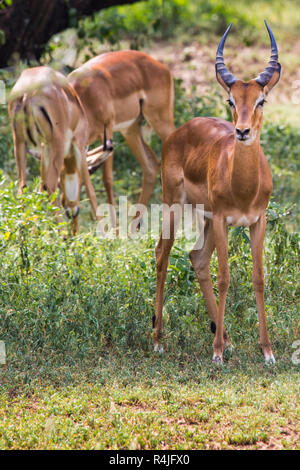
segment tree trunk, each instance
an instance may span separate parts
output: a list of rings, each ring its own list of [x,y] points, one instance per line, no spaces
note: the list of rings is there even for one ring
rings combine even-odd
[[[76,10],[78,19],[89,14],[114,5],[133,3],[139,0],[13,0],[12,5],[0,10],[0,39],[0,68],[6,67],[15,54],[18,59],[23,60],[39,60],[46,44],[53,35],[67,28],[69,24],[69,9],[72,8]]]

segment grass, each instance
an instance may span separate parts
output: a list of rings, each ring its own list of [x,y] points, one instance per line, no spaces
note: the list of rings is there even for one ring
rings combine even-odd
[[[0,449],[137,449],[297,448],[299,401],[299,365],[292,363],[293,343],[299,336],[298,308],[294,300],[299,294],[295,281],[298,275],[296,242],[283,227],[281,211],[274,204],[270,207],[268,233],[265,251],[267,275],[266,302],[269,330],[277,362],[275,367],[265,367],[258,345],[258,324],[251,278],[251,258],[246,233],[237,229],[230,232],[230,263],[232,276],[225,323],[236,349],[220,369],[211,364],[213,340],[203,299],[195,280],[183,241],[177,241],[170,259],[164,314],[164,335],[165,355],[157,355],[152,350],[152,317],[154,309],[155,276],[154,255],[155,240],[99,240],[91,232],[63,241],[52,215],[54,210],[44,195],[27,191],[17,207],[12,201],[16,185],[3,186],[1,196],[11,202],[6,204],[7,212],[2,215],[0,260],[2,268],[0,287],[0,330],[7,349],[7,363],[0,368]],[[217,265],[215,257],[212,263],[212,277],[216,281]]]
[[[129,352],[125,355],[108,354],[95,360],[92,368],[89,361],[58,369],[48,376],[46,382],[38,379],[31,384],[27,384],[26,392],[19,394],[12,387],[7,394],[1,394],[2,402],[0,413],[0,448],[12,449],[194,449],[277,448],[292,449],[297,447],[297,424],[299,417],[297,410],[299,395],[296,371],[285,371],[282,365],[274,369],[265,369],[260,360],[254,364],[247,360],[242,366],[237,353],[222,370],[218,370],[199,354],[197,358],[181,354],[162,357]],[[59,383],[62,377],[67,384],[62,387]]]
[[[268,222],[264,253],[266,286],[265,297],[269,333],[277,363],[272,367],[265,366],[259,347],[258,319],[251,277],[252,263],[248,234],[246,229],[231,229],[229,234],[231,282],[227,300],[225,324],[235,348],[230,356],[227,352],[223,367],[217,368],[211,364],[213,338],[204,301],[188,258],[188,250],[183,240],[177,240],[170,256],[164,308],[164,356],[153,353],[152,330],[156,282],[154,252],[157,239],[134,240],[102,240],[97,237],[87,201],[82,202],[79,236],[62,240],[68,229],[67,221],[58,224],[55,218],[57,210],[37,188],[38,165],[29,158],[29,187],[21,198],[16,196],[17,188],[11,133],[6,109],[1,109],[0,174],[0,340],[6,343],[7,363],[0,366],[0,449],[299,449],[299,365],[295,361],[299,354],[295,346],[299,336],[299,166],[300,136],[297,124],[298,110],[287,100],[276,105],[270,96],[261,141],[272,168],[274,186],[273,197],[268,209]],[[196,115],[229,117],[223,93],[211,82],[215,47],[208,42],[217,43],[218,30],[233,16],[244,27],[236,30],[245,43],[246,59],[251,65],[248,71],[243,70],[239,58],[240,36],[233,36],[226,52],[236,74],[257,73],[256,45],[267,37],[260,38],[261,22],[265,15],[274,23],[283,47],[282,56],[287,75],[275,101],[295,72],[299,60],[296,53],[288,51],[298,27],[298,18],[288,1],[281,10],[282,2],[259,2],[259,8],[251,8],[244,2],[233,2],[227,7],[214,0],[207,2],[207,15],[195,16],[192,3],[181,0],[164,2],[164,21],[171,21],[174,11],[178,13],[176,28],[162,30],[157,22],[159,9],[148,8],[157,0],[148,3],[108,10],[85,22],[86,33],[99,47],[98,29],[106,25],[106,34],[140,42],[145,27],[149,27],[153,50],[162,48],[166,38],[178,47],[184,47],[187,40],[200,40],[203,56],[199,57],[191,49],[185,50],[181,68],[189,66],[191,75],[202,77],[198,64],[202,62],[207,70],[205,93],[192,86],[189,93],[185,92],[186,82],[176,81],[176,127]],[[140,188],[141,170],[120,136],[115,134],[115,196],[128,194],[130,202],[136,202]],[[92,178],[100,202],[105,196],[100,174],[96,172]],[[161,186],[158,179],[151,202],[161,202]],[[181,34],[192,15],[193,37]],[[152,135],[151,146],[160,157],[161,141]],[[217,278],[217,261],[214,255],[211,268],[214,286]],[[76,29],[86,48],[81,22]],[[251,34],[251,52],[243,30]],[[9,87],[15,79],[3,72]],[[263,62],[266,50],[259,50],[259,60]],[[119,20],[120,12],[126,17],[122,24]],[[213,28],[209,16],[214,13]]]

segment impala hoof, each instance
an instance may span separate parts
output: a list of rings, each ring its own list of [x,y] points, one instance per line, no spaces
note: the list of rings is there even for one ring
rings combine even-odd
[[[80,209],[79,206],[76,206],[72,208],[67,207],[65,208],[65,212],[68,219],[73,219],[73,220],[77,218],[79,214]]]
[[[104,150],[113,151],[113,141],[111,139],[107,139],[109,140],[106,140],[106,142],[104,146]]]
[[[160,345],[157,343],[155,343],[154,348],[154,352],[158,352],[158,353],[162,354],[164,353],[164,349],[162,345]]]
[[[264,357],[265,363],[266,364],[271,365],[276,363],[271,347],[269,345],[265,346],[260,345],[260,349]]]
[[[273,365],[277,362],[276,361],[274,357],[273,353],[266,353],[264,354],[265,364],[268,365]]]
[[[215,355],[214,353],[213,357],[212,362],[217,365],[222,365],[223,363],[223,361],[222,356],[218,355]]]

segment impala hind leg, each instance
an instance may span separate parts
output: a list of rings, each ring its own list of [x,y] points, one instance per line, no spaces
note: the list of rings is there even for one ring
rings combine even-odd
[[[199,250],[192,250],[190,253],[190,259],[196,274],[202,292],[205,299],[206,304],[209,316],[211,320],[211,330],[215,335],[216,329],[217,316],[218,308],[213,290],[213,289],[210,271],[210,262],[212,254],[215,248],[215,245],[213,233],[212,221],[206,219],[204,230],[204,240],[202,248]],[[227,333],[224,328],[224,339],[226,348],[231,348],[232,346]]]
[[[142,187],[140,196],[137,204],[147,206],[148,203],[153,190],[160,167],[160,163],[155,154],[143,138],[139,121],[137,121],[130,127],[123,134],[127,144],[142,167]],[[138,210],[134,218],[142,216],[142,214]]]
[[[175,129],[174,122],[174,86],[171,80],[170,86],[169,93],[163,93],[159,97],[156,95],[157,89],[154,94],[156,96],[149,97],[149,99],[143,102],[142,109],[142,113],[147,121],[154,130],[159,137],[164,141]]]
[[[97,199],[94,187],[91,180],[86,158],[86,150],[82,148],[81,153],[81,172],[82,178],[85,188],[86,193],[91,205],[95,217],[97,217],[97,209],[98,205],[97,203]]]
[[[260,346],[266,362],[271,363],[275,363],[275,360],[268,335],[266,317],[264,305],[264,284],[263,263],[262,259],[263,255],[263,246],[265,233],[266,223],[265,215],[263,215],[254,225],[250,226],[250,231],[251,247],[253,262],[253,270],[252,274],[257,306],[259,319]]]
[[[145,117],[147,121],[154,130],[159,137],[164,141],[175,129],[173,118],[172,114],[168,114],[164,113],[165,114],[159,114],[157,113],[154,115],[145,116]]]

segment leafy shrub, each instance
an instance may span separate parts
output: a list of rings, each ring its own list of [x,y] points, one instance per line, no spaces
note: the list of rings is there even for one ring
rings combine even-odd
[[[96,14],[91,18],[86,18],[79,23],[78,34],[80,41],[79,49],[84,49],[88,44],[92,48],[92,40],[96,38],[102,42],[107,42],[112,46],[118,46],[121,40],[126,39],[130,41],[130,48],[137,49],[143,47],[153,39],[164,39],[181,35],[185,36],[187,29],[190,35],[206,32],[222,34],[231,21],[237,24],[236,31],[242,33],[246,43],[251,42],[256,26],[256,21],[248,15],[240,11],[240,4],[236,2],[226,3],[219,0],[211,0],[207,1],[199,0],[191,2],[184,0],[149,0],[145,2],[140,2],[127,6],[119,6],[103,10]]]

